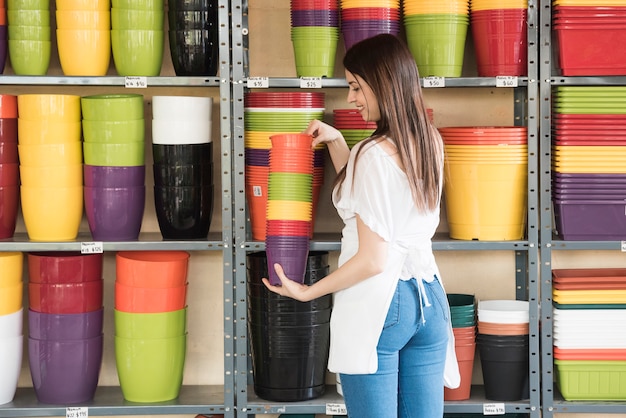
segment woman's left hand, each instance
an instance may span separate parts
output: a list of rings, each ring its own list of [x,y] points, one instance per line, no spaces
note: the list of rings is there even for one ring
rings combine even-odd
[[[308,294],[309,286],[293,281],[286,276],[282,267],[279,263],[274,264],[274,268],[281,282],[281,285],[272,286],[267,278],[263,278],[262,281],[269,290],[280,295],[292,298],[304,302],[312,300]]]

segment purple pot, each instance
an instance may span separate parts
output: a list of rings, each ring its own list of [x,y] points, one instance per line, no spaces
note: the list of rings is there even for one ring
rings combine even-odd
[[[95,240],[108,241],[120,240],[121,241],[136,240],[139,236],[145,205],[145,186],[132,187],[111,188],[97,187],[84,187],[85,210],[91,234]]]
[[[93,338],[102,334],[103,330],[103,309],[84,313],[68,314],[62,314],[38,312],[31,309],[28,314],[29,328],[29,337],[33,339],[44,340],[77,340]]]
[[[145,165],[135,166],[98,166],[83,164],[84,178],[84,185],[88,187],[110,187],[114,188],[145,186]]]
[[[305,278],[306,268],[309,251],[309,236],[271,236],[267,235],[265,241],[269,276],[269,280],[272,285],[277,285],[281,283],[275,271],[273,266],[276,262],[282,266],[286,276],[290,279],[299,283],[303,283]]]
[[[81,340],[40,340],[29,338],[28,347],[30,371],[34,389],[38,400],[43,403],[64,405],[86,402],[93,399],[97,385],[102,362],[103,344],[103,335],[92,338]]]

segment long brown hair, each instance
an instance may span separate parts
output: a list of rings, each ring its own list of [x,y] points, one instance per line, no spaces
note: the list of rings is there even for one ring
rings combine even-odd
[[[361,41],[350,48],[343,59],[344,68],[354,75],[358,75],[369,85],[378,101],[381,116],[373,136],[363,141],[368,142],[379,140],[383,135],[391,140],[396,147],[405,170],[416,207],[422,212],[435,209],[439,205],[442,181],[443,145],[440,135],[429,119],[423,99],[417,66],[411,53],[405,43],[393,35],[382,34]],[[334,185],[341,185],[346,176],[344,167],[338,174]],[[368,147],[361,146],[359,152]]]

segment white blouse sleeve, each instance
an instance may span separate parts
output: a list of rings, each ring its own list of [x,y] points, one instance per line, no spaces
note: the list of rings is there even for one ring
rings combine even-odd
[[[394,167],[395,163],[387,155],[383,155],[378,150],[368,149],[361,152],[354,171],[350,170],[344,182],[345,187],[343,192],[350,196],[342,196],[341,203],[345,204],[344,209],[360,217],[365,224],[387,242],[393,240],[394,222],[398,220],[394,213],[394,207],[398,202],[393,190],[398,187],[398,168]]]

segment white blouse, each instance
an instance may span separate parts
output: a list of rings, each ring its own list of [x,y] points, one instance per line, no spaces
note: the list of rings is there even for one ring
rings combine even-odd
[[[424,281],[431,282],[436,277],[441,278],[432,250],[431,240],[439,223],[439,208],[429,213],[419,213],[414,204],[406,175],[382,147],[371,141],[360,154],[357,167],[358,175],[354,177],[354,159],[356,152],[364,143],[360,142],[353,147],[347,165],[346,176],[343,182],[340,197],[333,193],[333,202],[345,225],[342,231],[341,250],[339,266],[355,255],[358,249],[358,238],[356,220],[356,213],[368,227],[388,242],[387,263],[383,272],[346,289],[335,293],[331,321],[329,368],[331,372],[351,374],[368,374],[376,372],[378,366],[376,348],[398,280],[417,278],[421,289]],[[459,386],[460,378],[454,348],[454,337],[450,323],[445,378],[445,385],[452,388]]]

